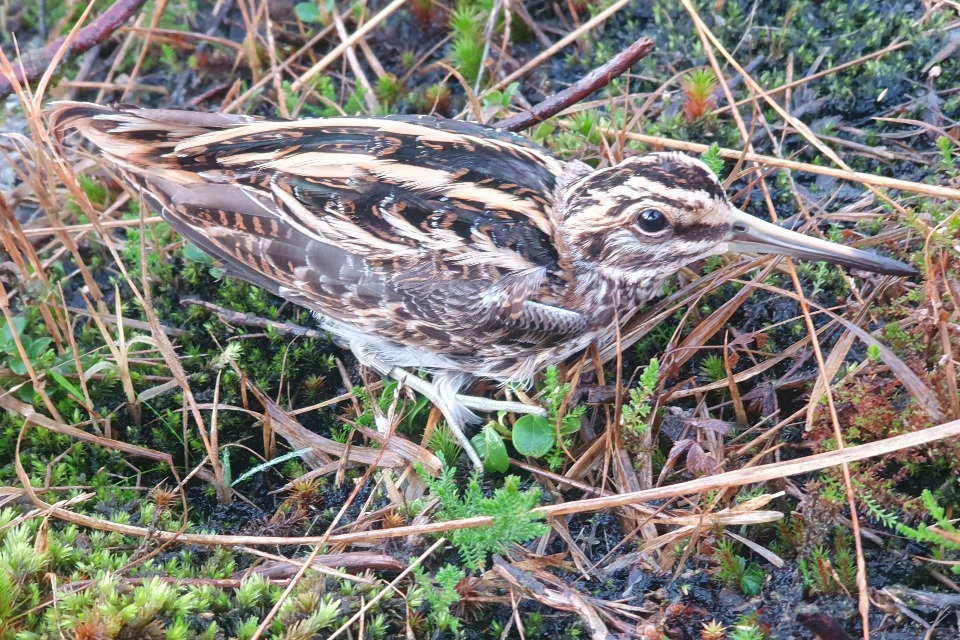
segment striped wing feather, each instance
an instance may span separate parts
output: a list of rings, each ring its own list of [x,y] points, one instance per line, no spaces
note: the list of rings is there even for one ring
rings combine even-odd
[[[475,125],[424,117],[344,118],[297,121],[261,121],[239,116],[101,107],[77,103],[61,103],[51,114],[52,127],[59,132],[74,126],[92,140],[179,233],[225,263],[231,273],[364,333],[450,356],[487,355],[494,345],[515,340],[528,345],[558,341],[583,329],[581,315],[563,308],[564,297],[570,294],[569,269],[559,253],[553,210],[566,166],[520,137]]]

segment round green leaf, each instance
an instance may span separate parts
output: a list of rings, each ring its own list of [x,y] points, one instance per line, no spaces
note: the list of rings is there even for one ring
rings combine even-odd
[[[543,416],[529,414],[523,416],[516,421],[512,433],[512,440],[517,451],[526,456],[539,457],[547,454],[555,444],[555,430],[553,424]]]

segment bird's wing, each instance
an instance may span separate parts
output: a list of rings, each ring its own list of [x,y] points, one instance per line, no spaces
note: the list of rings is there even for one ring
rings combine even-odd
[[[471,124],[426,117],[339,118],[296,121],[255,121],[246,117],[104,107],[66,102],[50,113],[54,130],[75,127],[96,144],[178,232],[225,263],[228,271],[332,318],[404,341],[430,340],[431,344],[449,340],[451,326],[480,328],[495,325],[531,335],[562,337],[563,332],[582,326],[578,313],[561,308],[558,298],[570,278],[554,225],[554,194],[565,165],[519,136]]]

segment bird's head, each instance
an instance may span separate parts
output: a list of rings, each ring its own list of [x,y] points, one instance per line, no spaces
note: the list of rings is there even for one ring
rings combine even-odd
[[[733,251],[786,255],[808,260],[829,262],[858,269],[893,275],[913,275],[917,272],[905,263],[791,231],[744,213],[730,203],[721,184],[712,171],[700,161],[685,155],[671,152],[649,154],[628,158],[618,165],[597,171],[572,184],[565,199],[562,229],[577,261],[588,265],[610,279],[634,284],[659,280],[698,259]]]

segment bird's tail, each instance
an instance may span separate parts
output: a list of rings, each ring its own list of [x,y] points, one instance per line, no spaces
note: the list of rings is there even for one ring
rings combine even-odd
[[[178,144],[186,139],[219,130],[257,121],[249,116],[192,112],[119,106],[103,106],[90,103],[61,101],[53,103],[46,111],[51,133],[60,143],[68,130],[75,129],[87,140],[93,143],[108,160],[125,169],[156,167],[170,167],[176,164],[172,155]]]

